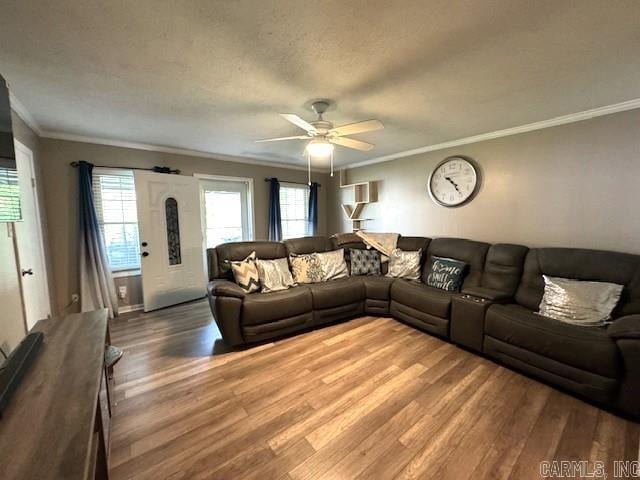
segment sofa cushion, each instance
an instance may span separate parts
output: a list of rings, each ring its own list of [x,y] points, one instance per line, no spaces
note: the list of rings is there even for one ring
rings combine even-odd
[[[323,309],[345,305],[357,302],[361,302],[364,298],[364,286],[362,282],[359,278],[350,278],[352,277],[315,284],[309,286],[312,295],[313,309]]]
[[[287,318],[292,317],[312,311],[312,302],[311,293],[308,287],[304,286],[299,286],[285,290],[269,293],[258,293],[246,295],[243,301],[241,319],[243,325],[258,325],[281,320]]]
[[[289,255],[294,254],[305,254],[328,251],[333,249],[332,241],[328,238],[323,236],[310,236],[304,237],[284,240],[283,242]]]
[[[435,288],[449,292],[459,292],[462,284],[467,266],[465,262],[450,258],[445,258],[433,256],[429,259],[426,275],[424,283],[429,286]]]
[[[503,292],[506,295],[513,296],[521,279],[523,267],[526,255],[529,249],[525,246],[512,244],[494,244],[488,249],[481,279],[481,287]]]
[[[232,270],[234,279],[237,285],[241,287],[245,292],[250,293],[256,292],[260,290],[260,280],[256,262],[256,254],[254,250],[248,257],[241,261],[233,261],[229,262]]]
[[[230,266],[229,261],[240,261],[246,258],[251,252],[255,251],[258,259],[268,260],[286,257],[286,250],[284,244],[280,242],[262,241],[246,241],[244,242],[233,242],[221,244],[216,247],[217,255],[216,255],[218,267],[217,272],[220,278],[225,278],[233,280],[233,277]]]
[[[379,251],[372,249],[350,249],[350,274],[355,276],[360,275],[381,275],[381,257]]]
[[[317,253],[312,253],[310,254],[289,254],[289,261],[292,274],[295,282],[299,284],[317,283],[323,281],[325,275],[320,260]]]
[[[515,296],[515,301],[531,310],[537,310],[544,293],[544,282],[543,275],[589,281],[608,282],[624,286],[620,301],[613,313],[614,318],[621,316],[640,313],[640,255],[634,255],[614,252],[571,248],[541,248],[529,250],[524,265],[523,275]]]
[[[446,319],[449,317],[451,303],[451,299],[457,294],[454,292],[448,292],[430,287],[418,282],[398,279],[391,285],[391,299],[397,302],[427,314]]]
[[[485,334],[502,341],[568,365],[614,379],[619,376],[619,355],[617,347],[604,328],[587,328],[564,323],[537,314],[519,305],[492,305],[487,312],[485,323]]]
[[[468,266],[462,287],[467,288],[473,286],[480,286],[481,279],[486,255],[490,244],[473,241],[464,239],[454,238],[436,238],[429,243],[423,271],[423,281],[425,281],[428,273],[428,267],[432,256],[456,259],[465,262]]]
[[[287,289],[295,285],[292,274],[290,272],[287,258],[279,258],[281,259],[267,260],[257,260],[256,264],[259,275],[262,293],[270,293],[281,290]]]
[[[364,276],[360,277],[365,289],[365,298],[368,299],[389,301],[390,297],[390,292],[391,286],[396,279],[391,277],[383,276]]]
[[[389,257],[387,277],[404,278],[408,280],[419,280],[421,276],[421,268],[422,264],[421,260],[422,254],[422,250],[410,251],[406,251],[398,248],[393,251]]]
[[[336,279],[344,278],[349,276],[349,271],[344,256],[344,249],[339,249],[337,250],[317,253],[316,256],[318,257],[323,273],[323,281],[338,280]]]
[[[602,326],[611,318],[611,314],[618,303],[623,286],[610,283],[582,281],[553,277],[544,275],[545,287],[545,292],[539,308],[539,314],[567,323],[585,326]]]

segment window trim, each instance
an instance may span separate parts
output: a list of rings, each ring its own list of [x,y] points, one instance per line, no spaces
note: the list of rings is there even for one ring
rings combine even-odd
[[[92,173],[92,177],[99,176],[125,176],[134,178],[134,192],[136,195],[136,204],[137,202],[137,192],[135,186],[135,181],[134,170],[130,169],[120,168],[98,167],[94,167]],[[139,276],[142,274],[141,267],[141,261],[139,267],[118,267],[114,268],[109,265],[110,271],[112,275],[112,278],[122,278],[135,276]],[[117,222],[117,224],[137,224],[139,233],[139,221],[135,222]],[[95,190],[93,193],[95,203]],[[101,222],[101,226],[105,224],[105,222]],[[107,224],[111,224],[115,222],[107,222]],[[92,179],[92,185],[94,180]]]
[[[243,183],[247,184],[247,201],[249,208],[247,214],[247,225],[248,231],[247,233],[248,241],[254,241],[256,228],[255,213],[254,177],[242,177],[218,175],[198,173],[194,173],[193,177],[198,179],[200,200],[202,240],[203,248],[206,252],[207,247],[206,232],[206,219],[204,191],[201,180],[223,181]]]
[[[285,188],[302,189],[307,189],[307,207],[305,211],[305,232],[304,236],[312,236],[309,234],[310,230],[310,225],[308,207],[308,201],[310,194],[310,189],[308,185],[302,185],[298,183],[286,182],[280,182],[280,188],[285,187]],[[281,222],[284,222],[284,219],[282,219],[282,203],[281,206]],[[283,240],[289,239],[284,237],[284,230],[283,233]],[[288,237],[291,238],[300,238],[298,237]]]

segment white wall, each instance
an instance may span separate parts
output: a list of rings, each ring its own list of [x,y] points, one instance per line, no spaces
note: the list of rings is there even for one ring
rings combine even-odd
[[[520,243],[531,246],[564,246],[616,250],[640,254],[640,109],[579,122],[352,169],[347,172],[350,181],[378,180],[378,202],[365,207],[363,216],[376,220],[367,224],[367,229],[374,231],[395,231],[406,235],[449,236],[464,237],[483,241]],[[427,177],[438,162],[451,155],[464,155],[472,158],[480,165],[483,182],[478,195],[470,204],[457,208],[446,208],[436,205],[427,194]],[[330,198],[329,230],[349,231],[350,227],[339,210],[340,193],[335,180]]]

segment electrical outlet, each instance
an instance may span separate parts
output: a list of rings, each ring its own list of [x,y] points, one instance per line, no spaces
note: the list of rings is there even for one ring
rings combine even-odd
[[[74,293],[71,295],[71,299],[72,303],[76,303],[79,302],[79,295],[78,293]]]
[[[125,299],[127,296],[127,286],[119,286],[118,290],[119,292],[119,298],[121,299]]]

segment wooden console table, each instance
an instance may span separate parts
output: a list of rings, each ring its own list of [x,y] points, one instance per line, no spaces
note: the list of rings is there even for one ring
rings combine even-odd
[[[91,312],[44,320],[37,323],[31,331],[42,331],[45,336],[41,349],[0,420],[0,480],[88,479],[108,479],[109,432],[111,411],[109,377],[104,364],[105,345],[109,342],[107,310]]]

